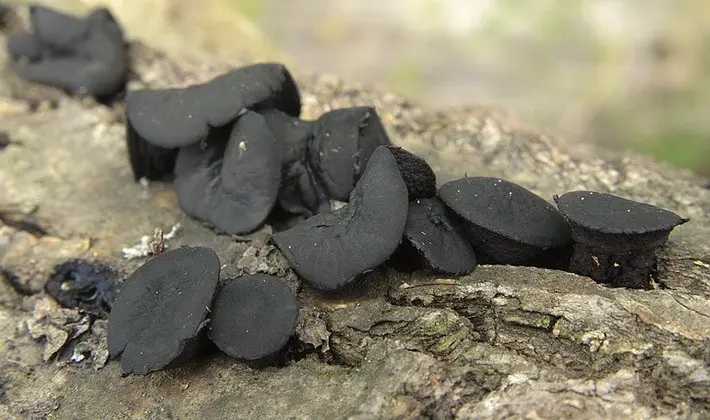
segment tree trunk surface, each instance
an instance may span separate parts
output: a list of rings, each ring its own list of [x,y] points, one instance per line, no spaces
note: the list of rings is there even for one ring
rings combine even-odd
[[[9,134],[10,144],[0,150],[0,207],[26,213],[47,232],[39,234],[18,223],[0,223],[0,413],[7,418],[273,418],[318,419],[439,418],[709,418],[710,406],[710,190],[703,189],[701,179],[642,157],[585,149],[565,150],[562,142],[542,135],[497,110],[474,108],[434,114],[380,89],[344,83],[336,78],[295,72],[302,91],[305,118],[315,118],[328,109],[357,105],[375,105],[394,143],[425,157],[437,173],[439,184],[466,175],[496,176],[518,183],[551,200],[552,195],[579,189],[609,192],[667,208],[693,220],[677,228],[659,254],[660,285],[651,291],[610,288],[567,272],[525,267],[480,266],[471,275],[451,278],[381,269],[368,278],[366,289],[336,299],[323,297],[299,285],[300,321],[286,360],[278,366],[254,369],[215,352],[178,367],[144,376],[122,377],[119,362],[107,360],[106,322],[60,306],[42,290],[55,265],[75,257],[100,262],[119,273],[121,282],[147,258],[125,259],[121,252],[160,227],[166,232],[179,222],[181,229],[167,242],[168,250],[185,244],[213,246],[221,260],[224,280],[244,273],[267,272],[298,283],[282,255],[268,242],[269,228],[245,237],[219,236],[182,213],[170,184],[135,184],[126,154],[122,105],[106,106],[21,82],[7,69],[0,80],[0,130]],[[139,43],[132,44],[134,87],[179,86],[206,80],[239,63],[196,63],[177,55],[169,57]]]

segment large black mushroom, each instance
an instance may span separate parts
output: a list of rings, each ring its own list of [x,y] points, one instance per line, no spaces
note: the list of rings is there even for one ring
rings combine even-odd
[[[262,116],[252,111],[247,111],[236,122],[226,144],[210,144],[204,152],[198,144],[184,149],[179,154],[175,170],[176,174],[175,184],[182,209],[189,215],[210,224],[220,231],[231,233],[244,233],[253,231],[261,225],[270,213],[276,201],[281,183],[281,157],[282,149],[275,139]]]
[[[190,358],[198,348],[205,331],[211,306],[217,290],[220,271],[220,261],[212,249],[204,247],[182,247],[160,254],[139,267],[126,281],[118,295],[109,316],[107,337],[109,354],[112,358],[120,357],[124,373],[144,374],[171,366],[176,366]]]
[[[32,31],[9,36],[7,47],[11,57],[16,60],[24,60],[18,67],[19,75],[28,81],[53,86],[74,93],[90,95],[102,99],[120,92],[125,87],[128,61],[127,52],[122,29],[107,8],[96,8],[85,20],[60,13],[44,6],[34,5],[29,9]]]
[[[204,149],[207,145],[224,143],[230,134],[232,125],[239,115],[249,108],[277,109],[288,115],[298,117],[301,108],[300,95],[292,76],[283,65],[275,63],[261,63],[236,69],[204,83],[187,87],[158,90],[141,90],[129,92],[126,102],[127,147],[135,179],[146,178],[150,180],[161,179],[172,172],[178,148],[199,145]]]
[[[651,205],[630,200],[609,194],[587,191],[574,191],[555,198],[560,211],[570,223],[575,244],[570,270],[578,274],[588,276],[598,282],[620,287],[648,289],[652,287],[651,281],[657,274],[657,259],[654,252],[667,241],[669,235],[674,228],[689,221],[670,211]]]
[[[210,338],[220,350],[233,357],[248,362],[270,361],[274,355],[278,354],[295,332],[299,310],[296,295],[283,280],[269,275],[258,274],[243,276],[232,281],[219,291],[212,310],[212,318],[208,333]]]
[[[474,247],[477,255],[485,255],[502,264],[519,265],[529,263],[544,253],[571,245],[572,241],[570,227],[554,206],[535,194],[519,185],[498,178],[482,177],[470,177],[447,182],[439,190],[439,197],[450,209],[465,221],[465,234]]]
[[[324,291],[333,291],[354,283],[362,274],[375,269],[387,260],[399,246],[406,226],[408,205],[408,193],[394,156],[386,147],[380,146],[372,153],[362,176],[350,194],[349,203],[335,211],[320,213],[301,222],[292,228],[274,235],[275,243],[288,259],[291,266],[303,279],[315,288]]]

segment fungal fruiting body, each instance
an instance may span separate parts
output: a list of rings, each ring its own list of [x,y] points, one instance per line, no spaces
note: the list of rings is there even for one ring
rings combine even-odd
[[[261,226],[276,202],[281,182],[281,149],[262,116],[252,111],[248,111],[237,120],[226,144],[221,147],[214,145],[208,146],[208,151],[204,152],[197,146],[181,150],[176,166],[176,176],[175,183],[181,206],[185,213],[210,224],[220,231],[228,233],[248,233]]]
[[[459,222],[450,215],[448,210],[437,197],[414,200],[410,202],[406,227],[404,237],[417,251],[428,267],[437,272],[454,275],[458,275],[471,272],[475,269],[477,261],[472,247],[465,237],[461,234]]]
[[[559,210],[570,223],[574,242],[574,253],[569,267],[572,272],[590,277],[598,282],[620,287],[648,289],[652,287],[651,280],[657,275],[657,265],[656,250],[665,243],[673,229],[689,220],[667,210],[649,204],[637,202],[609,194],[587,191],[574,191],[555,197]]]
[[[436,181],[436,176],[433,170],[425,160],[419,156],[403,148],[389,145],[389,149],[392,153],[397,161],[400,172],[407,186],[410,200],[433,197],[437,194]]]
[[[300,95],[291,75],[283,65],[275,63],[260,63],[232,70],[205,83],[182,88],[155,90],[140,90],[128,92],[126,103],[127,148],[135,180],[145,177],[150,180],[159,179],[172,173],[178,149],[199,145],[205,146],[210,144],[223,142],[236,118],[248,109],[258,108],[279,110],[287,115],[296,116],[300,114]]]
[[[334,291],[355,281],[361,274],[374,269],[386,261],[394,252],[400,243],[406,226],[408,203],[407,188],[400,174],[395,158],[386,147],[380,146],[372,153],[362,176],[351,193],[347,204],[336,211],[320,213],[301,222],[292,228],[274,235],[274,242],[287,258],[292,268],[309,284],[322,291]]]
[[[262,107],[281,106],[281,110],[292,116],[298,116],[300,112],[300,95],[294,84],[292,76],[283,65],[275,63],[261,63],[239,68],[216,77],[207,82],[186,87],[158,90],[140,90],[129,92],[126,105],[126,119],[140,138],[155,146],[171,149],[189,146],[207,141],[208,136],[213,129],[226,126],[234,122],[244,110]]]
[[[313,122],[298,119],[301,105],[299,92],[291,75],[282,64],[262,63],[236,69],[202,84],[179,89],[133,91],[128,95],[126,109],[128,152],[135,179],[160,179],[172,173],[182,208],[187,214],[224,233],[231,234],[249,233],[261,226],[277,204],[288,213],[310,216],[330,209],[332,201],[346,201],[375,147],[389,144],[389,138],[373,107],[353,107],[329,111]]]
[[[233,280],[219,291],[212,310],[212,318],[208,333],[210,339],[225,353],[240,360],[253,362],[269,359],[280,351],[286,344],[289,338],[294,334],[298,317],[298,302],[295,294],[283,280],[273,276],[258,274],[242,276]]]
[[[161,254],[148,261],[133,272],[125,282],[117,296],[109,316],[107,337],[109,354],[112,358],[120,357],[124,373],[144,374],[183,362],[193,354],[201,338],[218,285],[220,266],[219,259],[212,249],[204,247],[181,247]]]
[[[128,60],[122,28],[106,8],[97,8],[85,19],[80,19],[60,13],[46,7],[34,5],[30,7],[30,19],[33,31],[10,36],[7,45],[10,55],[16,60],[25,59],[26,63],[19,66],[19,74],[28,81],[54,86],[73,93],[86,94],[100,98],[116,94],[123,89],[126,79]]]
[[[519,185],[498,178],[484,177],[467,177],[448,182],[441,186],[438,193],[441,199],[453,212],[464,220],[464,233],[478,255],[488,256],[498,263],[517,265],[528,263],[545,252],[570,245],[572,241],[570,227],[554,206],[535,194]]]

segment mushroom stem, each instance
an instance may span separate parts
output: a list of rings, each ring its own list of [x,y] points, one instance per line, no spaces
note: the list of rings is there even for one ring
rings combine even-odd
[[[574,245],[574,253],[570,262],[570,272],[589,277],[599,283],[604,283],[616,287],[621,287],[650,290],[652,286],[651,279],[657,279],[657,259],[655,253],[656,247],[627,253],[612,253],[578,242]]]

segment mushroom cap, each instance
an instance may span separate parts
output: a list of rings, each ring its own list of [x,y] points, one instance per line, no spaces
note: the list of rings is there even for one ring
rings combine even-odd
[[[477,261],[473,248],[460,231],[456,221],[451,218],[445,206],[437,197],[414,200],[410,202],[406,228],[404,236],[418,251],[432,269],[443,273],[457,275],[470,272],[475,269]]]
[[[489,255],[499,262],[507,264],[520,264],[549,249],[568,245],[572,242],[570,226],[554,206],[535,194],[519,185],[498,178],[482,177],[470,177],[447,182],[439,190],[439,197],[451,210],[466,221],[466,234],[476,251]]]
[[[14,57],[25,56],[31,61],[20,69],[21,76],[28,81],[57,87],[73,93],[77,92],[97,96],[105,96],[118,92],[125,83],[127,64],[127,54],[121,28],[108,10],[104,8],[98,8],[84,20],[69,16],[41,6],[32,6],[29,11],[34,30],[34,34],[24,34],[13,37],[8,41],[8,48]]]
[[[446,205],[469,223],[507,238],[529,245],[544,249],[552,248],[570,243],[571,237],[569,225],[553,205],[537,195],[523,187],[505,180],[489,177],[469,177],[446,182],[439,190],[439,196]]]
[[[41,42],[35,34],[26,32],[8,36],[7,42],[7,49],[11,57],[16,60],[24,56],[28,61],[33,62],[40,60],[43,53],[43,46]]]
[[[555,198],[561,213],[572,223],[591,230],[596,230],[604,233],[621,234],[642,234],[659,231],[669,231],[687,221],[675,213],[649,204],[634,201],[610,194],[588,191],[572,191]]]
[[[407,190],[394,157],[386,147],[378,147],[372,154],[361,178],[351,192],[348,204],[332,212],[320,213],[301,222],[292,228],[274,235],[274,241],[284,254],[295,271],[315,288],[324,291],[333,291],[352,282],[358,275],[376,268],[391,256],[401,241],[406,225],[408,206]]]
[[[402,176],[408,188],[410,200],[421,198],[426,198],[433,197],[437,194],[436,181],[436,176],[433,170],[424,159],[411,152],[400,147],[392,146],[388,146],[397,161]]]
[[[355,184],[363,172],[372,153],[377,147],[390,144],[389,138],[376,110],[371,107],[353,107],[330,111],[322,115],[316,122],[315,137],[309,151],[309,163],[319,180],[325,187],[330,197],[335,200],[346,201]]]
[[[649,204],[634,201],[610,194],[588,191],[574,191],[555,197],[559,210],[570,223],[575,240],[593,246],[607,249],[611,251],[630,251],[635,249],[652,248],[657,246],[664,241],[675,227],[685,223],[689,220],[681,217],[675,213]]]
[[[56,10],[40,5],[31,5],[29,8],[29,16],[33,31],[42,43],[52,48],[60,51],[71,50],[74,44],[84,36],[88,28],[88,24],[86,20],[58,12]]]
[[[150,143],[165,148],[176,148],[189,146],[203,141],[207,136],[211,128],[224,126],[234,121],[244,109],[273,106],[277,106],[290,115],[297,116],[300,112],[300,97],[292,77],[284,65],[273,63],[261,63],[240,68],[219,76],[206,83],[187,87],[162,90],[141,90],[128,92],[126,108],[128,121],[141,137]]]
[[[295,332],[299,310],[296,295],[282,279],[264,274],[241,276],[221,289],[218,293],[212,309],[212,317],[208,333],[210,339],[225,353],[240,360],[255,361],[269,357],[280,351]]]
[[[256,112],[247,111],[235,123],[226,145],[211,145],[204,151],[197,145],[180,150],[175,167],[175,184],[183,211],[189,215],[213,225],[217,230],[231,234],[238,234],[250,232],[262,225],[276,202],[281,182],[281,148],[274,138],[263,117]]]
[[[218,284],[220,269],[219,259],[212,249],[199,246],[177,248],[150,259],[131,274],[123,285],[117,296],[109,316],[107,336],[109,354],[113,357],[121,356],[121,364],[125,373],[145,374],[165,367],[175,360],[185,356],[184,352],[198,336],[205,324]]]

